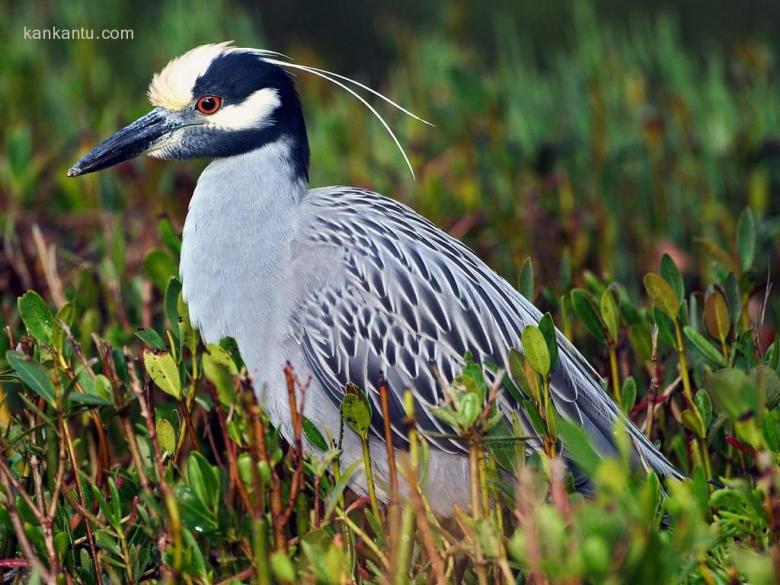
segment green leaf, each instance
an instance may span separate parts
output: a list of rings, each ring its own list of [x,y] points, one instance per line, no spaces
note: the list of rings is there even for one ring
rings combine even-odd
[[[741,267],[743,271],[749,270],[752,266],[754,259],[756,239],[756,229],[754,217],[750,207],[743,210],[739,217],[737,224],[736,237],[737,251]]]
[[[531,398],[538,403],[540,399],[540,387],[536,373],[528,366],[525,358],[521,352],[514,348],[510,348],[508,358],[511,376],[513,381],[526,396]],[[528,378],[531,373],[531,379]],[[516,398],[520,399],[522,396]]]
[[[658,307],[654,307],[652,312],[654,320],[658,328],[659,338],[661,340],[671,347],[676,348],[677,346],[677,342],[675,334],[675,327],[674,323],[667,314]]]
[[[728,305],[724,296],[718,289],[712,289],[706,297],[704,307],[704,321],[707,331],[713,338],[717,339],[724,344],[731,327],[731,323]]]
[[[163,250],[155,248],[149,251],[144,259],[143,265],[145,274],[152,282],[159,291],[164,292],[171,277],[175,277],[178,273],[178,268],[175,261],[169,253]]]
[[[573,289],[571,292],[572,307],[575,313],[589,332],[594,336],[603,340],[605,333],[604,326],[596,310],[594,301],[589,293],[582,289]]]
[[[457,416],[456,420],[457,424],[456,426],[462,429],[469,429],[477,419],[482,410],[482,406],[480,398],[476,393],[466,391],[456,395],[455,399]]]
[[[282,551],[277,551],[271,554],[270,561],[271,567],[275,577],[281,582],[288,582],[292,583],[296,581],[296,572],[293,564],[286,552]]]
[[[545,338],[537,326],[529,325],[522,332],[521,339],[524,354],[533,369],[541,375],[546,376],[550,373],[551,359]]]
[[[343,470],[341,475],[334,485],[329,494],[327,500],[326,509],[324,517],[327,518],[331,515],[343,493],[357,471],[363,466],[363,459],[355,459],[347,468]]]
[[[17,373],[22,381],[37,394],[48,402],[52,407],[56,407],[55,400],[55,391],[47,372],[39,363],[27,360],[23,354],[16,351],[10,350],[5,353],[6,360],[9,364]]]
[[[77,404],[82,404],[92,406],[109,406],[114,405],[113,389],[109,380],[104,375],[98,374],[92,381],[87,373],[79,378],[82,382],[89,379],[89,384],[81,383],[86,392],[73,392],[68,395],[69,402]]]
[[[184,565],[188,574],[198,577],[197,582],[204,583],[211,581],[209,578],[209,574],[206,568],[206,563],[199,544],[189,530],[184,529],[182,532],[183,538],[186,545],[186,557],[189,562]]]
[[[507,471],[513,471],[515,467],[516,457],[515,441],[511,430],[503,419],[501,423],[494,426],[490,429],[486,436],[489,440],[488,446],[496,461],[501,468]]]
[[[206,534],[214,532],[219,528],[215,512],[207,508],[196,494],[191,486],[187,485],[178,485],[174,488],[176,499],[179,505],[184,523],[189,529]]]
[[[532,301],[534,297],[534,275],[533,266],[530,257],[527,257],[523,263],[520,272],[518,282],[518,290],[524,297]]]
[[[55,322],[52,314],[49,308],[41,297],[35,291],[28,291],[17,299],[17,306],[20,316],[26,327],[32,336],[39,343],[51,343],[53,330]]]
[[[75,306],[73,302],[67,302],[59,309],[55,317],[55,324],[52,331],[52,346],[58,351],[62,352],[64,346],[65,336],[65,330],[63,329],[63,325],[67,327],[71,326],[75,317]]]
[[[701,420],[694,411],[690,409],[686,409],[681,414],[681,419],[684,426],[700,437],[704,437],[706,435],[706,431]]]
[[[772,556],[766,553],[760,554],[748,548],[732,542],[729,548],[730,561],[733,567],[737,568],[739,572],[744,578],[746,582],[755,585],[772,585],[777,583],[777,576],[773,565]]]
[[[139,339],[149,348],[155,350],[161,350],[165,351],[167,347],[163,339],[156,330],[149,328],[140,328],[133,333]]]
[[[685,326],[684,331],[685,335],[703,356],[706,359],[715,365],[723,368],[729,366],[723,355],[702,335],[689,326]]]
[[[769,449],[775,453],[780,452],[780,421],[778,421],[778,412],[771,412],[763,418],[762,430],[764,439]]]
[[[713,410],[712,409],[712,404],[708,393],[704,390],[698,390],[694,397],[694,401],[702,418],[705,428],[708,428],[712,421]]]
[[[739,272],[738,267],[732,256],[713,241],[707,238],[696,238],[696,242],[700,245],[708,256],[727,270],[733,272]]]
[[[544,337],[550,357],[550,372],[554,371],[559,358],[558,351],[558,343],[555,325],[551,315],[549,312],[543,315],[538,324],[538,327]]]
[[[743,370],[731,369],[725,369],[714,372],[704,369],[704,384],[714,402],[733,420],[739,420],[754,415],[759,405],[756,396],[755,387]]]
[[[180,335],[178,305],[178,301],[182,288],[181,282],[175,277],[171,277],[168,282],[165,292],[164,303],[164,313],[174,337],[179,341]]]
[[[565,448],[567,455],[588,475],[593,476],[601,460],[601,458],[592,445],[588,436],[580,426],[573,423],[562,418],[558,419],[558,431]]]
[[[216,514],[218,508],[221,495],[220,477],[216,467],[211,465],[202,454],[196,451],[191,451],[187,458],[187,475],[189,484],[198,499],[210,513]]]
[[[181,341],[194,352],[197,347],[198,339],[198,335],[191,323],[187,306],[183,299],[181,291],[177,300],[177,309],[176,309],[179,320],[179,326],[181,338]]]
[[[202,354],[202,358],[203,370],[206,377],[216,388],[218,397],[221,403],[225,405],[230,405],[235,403],[236,399],[236,394],[234,377],[238,374],[238,370],[229,352],[217,344],[207,344],[207,352]]]
[[[367,438],[371,420],[371,406],[362,390],[356,385],[352,383],[347,383],[346,393],[341,403],[341,416],[344,422],[363,439]]]
[[[179,257],[181,250],[181,238],[176,233],[170,221],[166,216],[159,219],[157,226],[162,240],[168,249],[174,256]]]
[[[681,303],[672,287],[664,278],[657,274],[653,273],[647,273],[644,278],[644,286],[653,303],[674,321],[678,316]]]
[[[323,452],[328,450],[327,442],[315,424],[311,420],[304,416],[302,424],[302,428],[304,436],[313,446]]]
[[[162,391],[172,396],[178,400],[182,399],[182,387],[178,367],[170,353],[166,352],[155,352],[145,348],[143,356],[145,368],[149,376]]]
[[[613,294],[610,288],[607,288],[602,295],[600,301],[600,311],[602,320],[605,325],[610,338],[613,343],[616,343],[618,339],[619,323],[619,314],[617,305]]]
[[[161,449],[170,455],[172,455],[176,452],[176,434],[172,424],[167,419],[161,418],[157,420],[156,427],[156,432]]]
[[[742,304],[740,290],[738,281],[734,272],[730,272],[723,283],[723,288],[727,299],[732,326],[736,326],[740,318],[742,310]]]
[[[637,393],[637,385],[633,376],[628,376],[624,381],[621,390],[621,405],[625,413],[629,414],[635,405]]]
[[[679,302],[683,301],[685,295],[683,278],[676,264],[670,255],[665,252],[662,256],[660,264],[660,274],[671,286],[675,292]]]
[[[648,326],[643,323],[637,323],[630,326],[628,332],[629,341],[631,346],[641,359],[647,360],[651,359],[652,351],[652,338]]]

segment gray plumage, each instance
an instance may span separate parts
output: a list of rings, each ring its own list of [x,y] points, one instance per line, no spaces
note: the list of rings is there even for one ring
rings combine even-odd
[[[468,463],[463,444],[446,436],[453,433],[430,410],[444,399],[435,371],[448,384],[461,369],[465,352],[470,352],[492,380],[491,363],[507,370],[508,349],[519,346],[522,330],[542,317],[537,309],[463,245],[406,206],[370,191],[343,186],[308,190],[309,147],[301,105],[292,80],[282,66],[317,75],[345,89],[373,110],[351,87],[359,87],[408,112],[366,86],[329,72],[279,60],[272,53],[222,44],[201,46],[170,62],[153,80],[148,94],[156,108],[90,151],[68,171],[72,177],[111,166],[143,153],[160,158],[212,158],[193,194],[184,229],[180,271],[190,316],[207,344],[229,336],[235,338],[266,411],[288,439],[292,438],[289,408],[282,370],[289,361],[307,387],[305,415],[321,429],[336,437],[340,426],[339,407],[348,381],[357,385],[371,398],[374,412],[370,445],[382,495],[387,469],[377,386],[384,376],[391,391],[390,414],[396,448],[403,448],[401,392],[409,388],[416,398],[416,424],[431,446],[425,485],[433,510],[446,515],[469,502]],[[613,427],[620,420],[628,427],[637,462],[664,476],[681,476],[604,393],[598,376],[567,339],[558,333],[560,361],[552,377],[552,403],[562,416],[583,426],[599,453],[614,454]],[[341,461],[345,467],[362,457],[358,437],[347,429]],[[508,393],[502,393],[499,405],[507,417],[516,412],[528,436],[534,429]],[[352,483],[359,490],[366,490],[362,473]]]
[[[412,388],[417,401],[417,424],[432,446],[428,487],[434,508],[443,514],[468,501],[468,471],[462,443],[438,436],[452,433],[430,410],[444,399],[431,365],[449,382],[460,370],[467,350],[482,364],[494,363],[506,369],[508,349],[517,346],[524,326],[538,322],[541,313],[469,249],[406,206],[375,193],[345,186],[308,190],[304,182],[282,181],[287,190],[277,190],[279,171],[284,168],[284,146],[274,145],[229,161],[217,161],[203,173],[195,193],[185,227],[182,257],[182,275],[190,310],[206,341],[217,341],[226,334],[235,337],[273,419],[290,438],[288,406],[281,373],[284,362],[289,359],[304,382],[311,377],[306,399],[307,417],[336,436],[339,426],[339,405],[349,381],[366,391],[373,404],[372,440],[380,481],[386,474],[377,384],[384,375],[391,390],[391,413],[397,447],[403,447],[401,391]],[[553,405],[566,418],[582,425],[601,454],[614,454],[612,428],[618,418],[626,424],[643,461],[661,475],[679,475],[605,394],[597,375],[568,340],[559,334],[560,362],[552,378]],[[349,430],[344,446],[344,466],[362,457],[359,443]],[[506,413],[517,412],[530,436],[534,430],[506,392],[502,393],[500,406]],[[258,218],[248,229],[247,218]]]

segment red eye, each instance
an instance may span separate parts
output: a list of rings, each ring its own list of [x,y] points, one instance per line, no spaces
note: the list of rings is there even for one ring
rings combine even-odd
[[[201,113],[205,115],[210,115],[216,113],[220,108],[222,104],[222,98],[217,96],[206,96],[199,98],[196,104],[196,109]]]

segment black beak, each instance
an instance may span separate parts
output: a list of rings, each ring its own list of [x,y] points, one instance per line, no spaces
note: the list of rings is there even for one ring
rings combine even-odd
[[[73,177],[104,169],[128,160],[146,152],[165,134],[178,126],[164,110],[156,108],[126,127],[118,131],[83,156],[68,172],[68,177]]]

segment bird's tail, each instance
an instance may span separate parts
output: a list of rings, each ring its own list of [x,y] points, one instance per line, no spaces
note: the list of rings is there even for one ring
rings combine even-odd
[[[593,443],[594,448],[604,455],[613,455],[616,451],[614,435],[615,425],[620,421],[626,428],[634,447],[636,463],[647,470],[652,469],[658,476],[679,479],[684,477],[650,441],[607,394],[599,381],[600,377],[566,338],[561,335],[560,351],[560,361],[551,381],[558,408],[563,414],[567,414],[570,420],[579,420]]]

